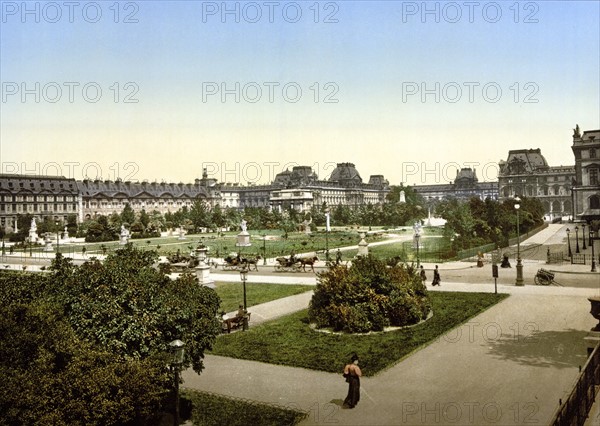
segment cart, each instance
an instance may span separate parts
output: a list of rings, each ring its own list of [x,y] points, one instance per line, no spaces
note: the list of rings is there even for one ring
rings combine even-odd
[[[553,283],[554,283],[554,278],[555,274],[554,273],[549,271],[542,268],[538,270],[534,278],[534,281],[536,285],[549,285]]]

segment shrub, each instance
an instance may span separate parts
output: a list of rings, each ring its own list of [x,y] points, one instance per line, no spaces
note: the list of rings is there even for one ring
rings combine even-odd
[[[357,332],[380,331],[389,325],[400,326],[414,324],[425,318],[432,309],[427,292],[414,267],[403,264],[388,266],[385,261],[379,260],[371,256],[357,258],[350,268],[339,265],[319,274],[317,286],[309,307],[309,319],[319,327],[330,327],[337,331],[353,333]]]

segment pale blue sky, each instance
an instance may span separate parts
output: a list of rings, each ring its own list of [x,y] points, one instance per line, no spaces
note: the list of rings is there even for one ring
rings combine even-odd
[[[261,166],[263,182],[287,163],[314,165],[320,176],[325,178],[332,162],[354,162],[365,180],[371,174],[383,174],[393,183],[445,182],[455,170],[449,163],[479,163],[480,179],[494,177],[494,163],[507,157],[508,149],[541,148],[550,165],[574,164],[570,148],[572,129],[578,122],[583,130],[600,128],[599,2],[480,2],[469,23],[469,11],[464,2],[426,2],[429,9],[439,8],[439,23],[434,14],[421,15],[424,3],[395,1],[277,2],[271,24],[267,2],[227,2],[228,8],[240,8],[239,24],[233,14],[221,16],[222,2],[160,1],[119,2],[119,22],[115,22],[115,2],[98,2],[102,16],[93,24],[96,8],[88,2],[81,2],[69,23],[69,10],[60,1],[62,19],[56,19],[56,7],[47,2],[27,2],[32,13],[22,15],[21,2],[2,2],[0,69],[2,85],[0,147],[2,171],[56,172],[45,165],[54,161],[80,179],[85,163],[98,163],[86,174],[94,176],[190,182],[201,174],[202,163],[215,163],[208,166],[218,180],[241,181],[256,180],[247,163]],[[240,100],[203,93],[203,88],[235,88],[238,81]],[[288,95],[294,98],[297,86],[303,93],[296,104],[285,99],[281,88],[290,83]],[[87,96],[94,99],[97,86],[103,91],[95,104],[83,98],[82,87],[89,82]],[[422,84],[434,91],[438,82],[440,102],[435,103],[435,92],[421,99]],[[68,82],[76,83],[73,103],[68,100]],[[273,103],[268,100],[268,83],[276,84]],[[22,83],[34,91],[22,100]],[[258,4],[263,17],[256,23],[247,22],[254,19]],[[473,102],[469,101],[467,84],[474,85]],[[54,103],[57,87],[62,87],[62,97]],[[253,104],[257,88],[262,90],[262,98]],[[296,10],[302,10],[301,19],[292,23]],[[138,23],[122,22],[129,13]],[[139,102],[124,103],[126,94]],[[328,94],[338,103],[323,102]],[[328,15],[339,22],[322,22]],[[463,15],[456,20],[456,4]],[[481,92],[487,83],[487,100]],[[408,96],[406,89],[420,91]],[[63,166],[74,161],[81,166]]]

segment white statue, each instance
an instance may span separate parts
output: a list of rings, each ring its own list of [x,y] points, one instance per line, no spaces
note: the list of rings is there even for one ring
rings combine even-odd
[[[240,225],[241,229],[242,232],[246,232],[247,230],[247,221],[243,219],[242,220]]]
[[[414,232],[415,235],[419,236],[421,235],[422,227],[421,223],[420,221],[416,221],[414,224],[413,228]]]
[[[30,231],[32,232],[36,232],[37,230],[37,226],[35,218],[32,218],[31,222]]]

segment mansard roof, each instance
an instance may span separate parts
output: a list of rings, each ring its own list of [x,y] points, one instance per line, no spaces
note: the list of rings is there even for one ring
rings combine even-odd
[[[506,162],[502,161],[499,163],[500,169],[500,174],[504,175],[523,174],[529,174],[545,170],[549,168],[547,161],[541,153],[541,149],[530,149],[510,150]]]
[[[86,197],[127,198],[159,198],[163,197],[184,198],[207,198],[208,194],[206,188],[202,186],[193,184],[158,183],[122,181],[119,180],[115,181],[86,180],[77,182],[81,194]]]
[[[343,185],[350,184],[358,184],[362,183],[362,179],[360,176],[353,163],[338,163],[336,168],[331,174],[328,180],[331,182],[338,182]]]
[[[63,176],[25,175],[12,174],[0,174],[0,189],[8,190],[13,193],[45,194],[45,193],[56,194],[76,195],[78,191],[77,182],[72,178],[67,178]]]

